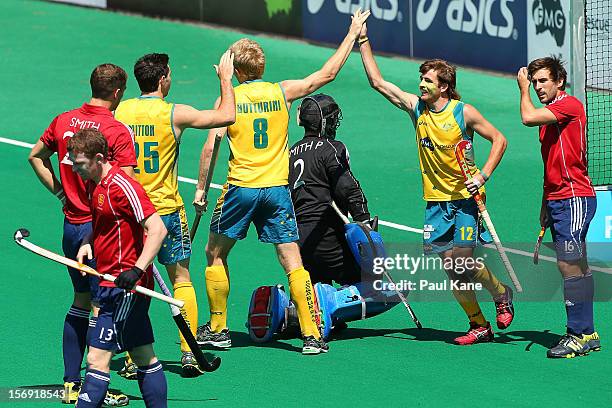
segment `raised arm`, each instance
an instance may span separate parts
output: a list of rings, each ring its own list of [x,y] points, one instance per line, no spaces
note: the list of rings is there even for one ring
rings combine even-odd
[[[464,117],[467,127],[472,129],[481,136],[492,143],[491,149],[487,161],[482,167],[480,173],[474,176],[474,182],[466,184],[470,193],[475,193],[478,187],[482,186],[495,170],[502,158],[507,145],[507,141],[504,135],[489,122],[482,115],[477,109],[470,105],[466,104],[464,108]]]
[[[413,115],[414,109],[419,100],[418,96],[402,91],[399,87],[392,83],[384,80],[380,71],[374,58],[369,40],[367,36],[367,25],[364,23],[359,40],[360,51],[364,68],[366,72],[371,87],[380,93],[393,104],[397,107],[408,112]]]
[[[284,90],[287,102],[290,103],[297,99],[301,98],[314,92],[326,84],[334,80],[342,67],[346,61],[361,30],[362,26],[370,14],[369,10],[362,13],[359,8],[351,18],[352,22],[346,36],[336,51],[326,62],[321,69],[302,79],[298,80],[286,80],[281,82],[281,85]]]
[[[40,181],[44,186],[64,204],[66,199],[64,191],[60,181],[56,177],[51,163],[50,158],[54,153],[54,151],[50,149],[39,139],[32,149],[28,158],[29,162]]]
[[[522,67],[518,72],[517,77],[517,81],[520,91],[520,108],[522,123],[527,126],[531,127],[554,123],[558,122],[556,116],[548,108],[536,108],[531,100],[530,91],[530,81],[528,77],[528,72],[526,67]]]
[[[235,103],[234,92],[231,80],[233,73],[233,54],[228,50],[222,56],[219,65],[215,65],[216,72],[220,80],[221,94],[219,104],[215,106],[215,110],[198,110],[188,105],[183,105],[177,104],[174,109],[173,124],[176,130],[180,132],[187,128],[208,129],[215,127],[231,125],[235,122]]]

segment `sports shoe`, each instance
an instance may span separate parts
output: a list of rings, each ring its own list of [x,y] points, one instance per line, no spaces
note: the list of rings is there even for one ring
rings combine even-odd
[[[593,333],[589,335],[584,334],[582,335],[582,339],[586,344],[585,343],[586,351],[588,352],[592,351],[596,352],[601,350],[600,338],[597,332],[593,332]]]
[[[458,337],[454,339],[455,344],[460,345],[470,345],[478,343],[489,342],[494,341],[494,334],[491,327],[490,323],[487,322],[487,326],[480,326],[474,322],[470,322],[470,329],[465,335]]]
[[[547,358],[572,358],[588,354],[587,341],[580,337],[567,333],[561,337],[557,345],[547,351]]]
[[[67,404],[75,404],[77,400],[81,385],[79,382],[64,382],[64,392],[62,398],[62,403]]]
[[[124,394],[118,391],[112,391],[108,390],[106,394],[104,401],[102,405],[104,407],[121,407],[129,405],[129,398]]]
[[[181,357],[182,375],[184,377],[196,377],[203,374],[203,370],[200,369],[199,365],[192,352],[183,352]]]
[[[226,349],[231,347],[231,340],[229,334],[229,330],[226,328],[221,331],[217,333],[212,331],[210,325],[210,321],[204,325],[198,327],[196,337],[198,345],[202,346],[206,345],[210,345],[214,347],[222,349]]]
[[[329,348],[326,342],[322,339],[317,339],[313,336],[308,336],[304,338],[303,343],[302,354],[307,355],[314,355],[328,352]]]
[[[500,298],[495,300],[496,310],[496,321],[498,329],[505,329],[510,326],[512,322],[514,317],[513,296],[513,291],[509,286],[503,285],[506,290],[504,294]]]
[[[126,358],[124,365],[121,369],[117,371],[117,374],[122,377],[128,380],[136,380],[137,378],[137,367],[135,363],[134,363],[130,360]]]

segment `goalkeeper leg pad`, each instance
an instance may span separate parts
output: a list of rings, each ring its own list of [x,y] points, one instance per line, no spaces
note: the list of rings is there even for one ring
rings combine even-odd
[[[315,292],[320,314],[320,325],[319,329],[322,336],[325,340],[329,337],[333,324],[332,317],[337,308],[336,299],[335,297],[336,289],[329,284],[317,283],[313,286]]]
[[[247,324],[249,335],[253,341],[260,343],[270,341],[274,333],[281,331],[285,322],[285,310],[289,305],[289,297],[281,284],[273,286],[262,286],[258,288],[253,292],[250,303],[249,308]]]
[[[352,322],[350,321],[360,320],[375,316],[388,310],[395,306],[400,302],[396,295],[389,293],[387,297],[387,292],[382,292],[375,298],[364,295],[360,283],[355,285],[345,286],[337,290],[334,294],[334,302],[336,306],[331,318],[335,321]]]
[[[372,230],[368,225],[361,223],[350,223],[345,225],[345,236],[350,249],[358,265],[360,266],[362,273],[372,275],[374,270],[374,258],[386,257],[386,253],[381,235],[376,231]]]

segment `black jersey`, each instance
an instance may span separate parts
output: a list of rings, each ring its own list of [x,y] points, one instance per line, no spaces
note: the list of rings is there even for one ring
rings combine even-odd
[[[308,135],[291,147],[290,154],[289,183],[299,231],[301,252],[304,264],[311,274],[314,281],[343,280],[339,275],[353,274],[356,268],[353,262],[353,257],[345,241],[343,223],[331,206],[332,199],[345,214],[349,211],[354,220],[363,221],[370,219],[366,198],[362,191],[359,183],[351,172],[348,151],[343,142]]]

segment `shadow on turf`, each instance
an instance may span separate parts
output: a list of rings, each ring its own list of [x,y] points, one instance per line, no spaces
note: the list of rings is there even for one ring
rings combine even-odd
[[[292,345],[284,342],[278,341],[278,339],[283,339],[283,337],[275,337],[272,341],[264,343],[256,343],[249,337],[248,333],[240,332],[231,332],[232,348],[251,347],[258,347],[275,348],[295,352],[301,352],[301,348]],[[284,339],[288,339],[292,337],[288,337]]]
[[[412,341],[434,341],[443,342],[449,344],[454,344],[454,339],[459,336],[463,335],[466,333],[432,328],[427,328],[419,329],[415,328],[403,329],[375,329],[353,328],[347,328],[333,337],[333,340],[337,341],[373,337],[387,337]],[[495,343],[508,344],[513,344],[519,342],[529,342],[524,350],[529,352],[534,343],[548,349],[559,340],[560,335],[552,333],[548,329],[541,331],[530,331],[526,330],[502,332],[496,332]],[[412,337],[397,336],[398,334],[404,334]]]

